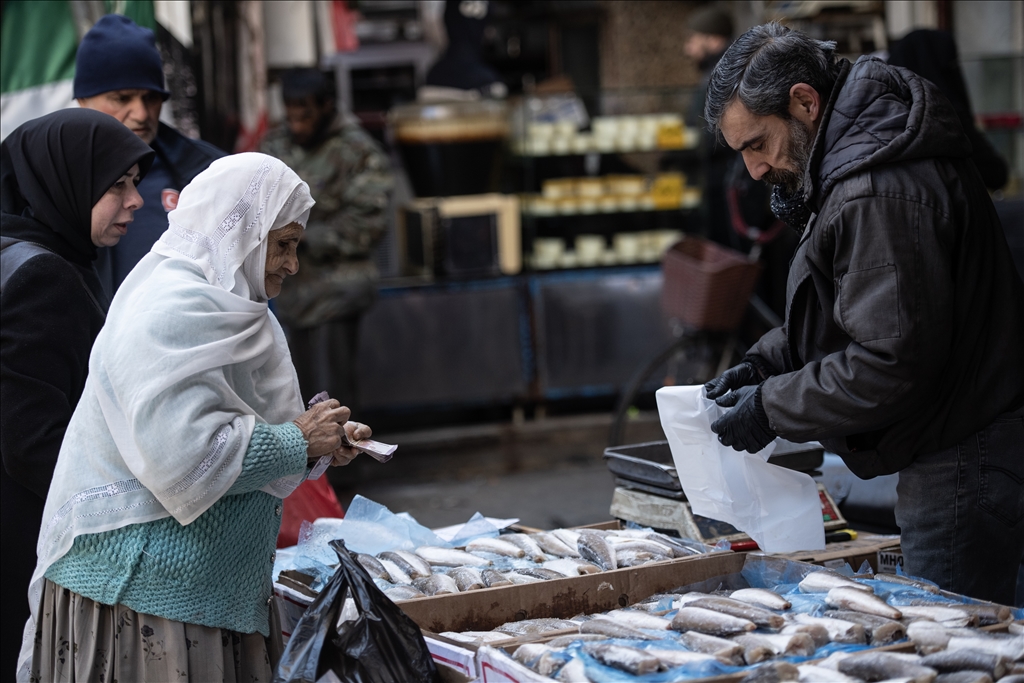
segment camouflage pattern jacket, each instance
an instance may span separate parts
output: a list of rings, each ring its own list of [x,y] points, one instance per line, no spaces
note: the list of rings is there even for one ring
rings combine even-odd
[[[316,148],[306,149],[292,143],[286,126],[270,132],[261,145],[261,151],[281,159],[307,183],[315,201],[298,252],[300,267],[298,274],[285,280],[276,304],[277,315],[285,324],[295,327],[309,327],[363,312],[374,301],[378,272],[370,259],[371,249],[386,232],[388,195],[394,184],[388,157],[372,137],[355,123],[338,116],[322,141]]]

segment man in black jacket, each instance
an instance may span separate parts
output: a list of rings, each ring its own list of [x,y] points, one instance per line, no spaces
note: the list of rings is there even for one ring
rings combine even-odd
[[[705,118],[732,148],[740,152],[751,175],[773,185],[773,211],[802,233],[788,279],[785,322],[754,345],[743,363],[707,385],[708,397],[733,408],[711,426],[723,443],[739,450],[758,451],[777,435],[799,442],[819,440],[863,479],[899,471],[897,514],[907,571],[934,581],[944,588],[1012,605],[1024,545],[1024,286],[1014,267],[994,207],[970,158],[971,150],[954,110],[936,87],[909,71],[865,57],[852,64],[834,57],[834,43],[822,43],[775,23],[748,30],[723,56],[711,78]]]
[[[127,126],[155,150],[156,156],[149,173],[137,188],[146,203],[136,214],[131,229],[115,247],[100,250],[97,265],[101,280],[111,296],[135,265],[150,249],[167,227],[167,213],[176,207],[179,192],[213,161],[225,155],[222,151],[203,141],[190,139],[158,120],[163,103],[171,94],[164,89],[163,65],[151,31],[137,25],[128,17],[113,14],[102,17],[84,37],[76,55],[74,95],[80,106],[112,115]]]

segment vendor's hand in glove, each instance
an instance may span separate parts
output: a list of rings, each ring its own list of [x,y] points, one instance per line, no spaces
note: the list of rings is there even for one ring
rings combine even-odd
[[[725,371],[721,376],[706,383],[704,386],[708,400],[715,400],[727,394],[730,390],[734,391],[742,387],[759,384],[763,379],[755,366],[747,360]]]
[[[761,386],[742,386],[715,401],[720,407],[733,407],[711,425],[712,431],[719,435],[719,441],[724,445],[729,446],[738,451],[759,452],[778,435],[771,429],[760,400]]]

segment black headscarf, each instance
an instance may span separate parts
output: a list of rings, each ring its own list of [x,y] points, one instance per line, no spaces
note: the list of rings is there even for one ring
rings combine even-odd
[[[906,68],[930,81],[940,89],[952,105],[973,148],[972,158],[987,187],[994,190],[1003,187],[1008,179],[1008,168],[1006,163],[985,136],[976,128],[967,88],[959,62],[957,48],[952,34],[946,31],[923,29],[913,31],[889,46],[889,64]]]
[[[114,183],[136,163],[144,177],[154,158],[154,151],[128,128],[113,117],[93,110],[79,108],[61,110],[27,122],[16,129],[0,145],[0,210],[3,214],[1,231],[6,236],[37,242],[78,263],[87,264],[96,257],[96,248],[91,239],[91,209]]]

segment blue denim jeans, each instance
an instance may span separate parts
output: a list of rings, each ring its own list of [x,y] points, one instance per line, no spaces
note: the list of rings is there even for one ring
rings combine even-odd
[[[896,520],[901,530],[901,544],[907,573],[929,579],[945,589],[1006,605],[1015,605],[1016,578],[1024,555],[1024,411],[1024,407],[1000,416],[987,427],[950,448],[920,456],[899,474]]]

